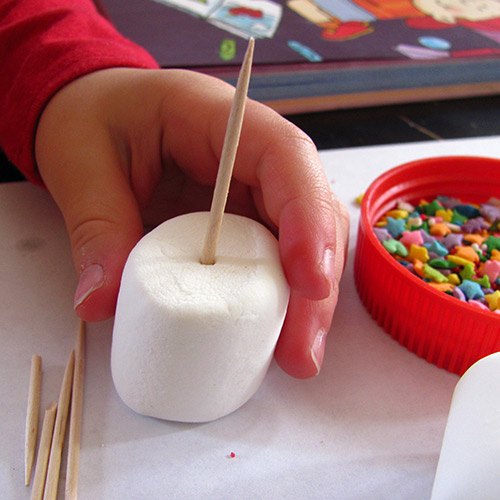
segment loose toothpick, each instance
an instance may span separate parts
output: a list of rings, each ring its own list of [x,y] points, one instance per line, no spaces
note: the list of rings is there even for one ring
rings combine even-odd
[[[71,394],[75,359],[75,351],[72,350],[68,361],[64,375],[59,397],[57,414],[55,422],[46,480],[44,496],[44,500],[56,500],[62,456],[62,452],[70,403]]]
[[[27,487],[30,483],[32,473],[38,429],[41,382],[42,359],[39,355],[34,354],[31,361],[31,366],[29,387],[25,434],[25,484]]]
[[[239,75],[231,111],[228,122],[213,196],[208,225],[200,262],[206,265],[211,265],[215,263],[215,254],[230,184],[235,159],[241,131],[250,77],[254,47],[254,39],[251,37]]]
[[[31,496],[31,500],[42,500],[45,486],[47,469],[52,439],[54,425],[57,407],[57,402],[52,402],[45,411],[36,463],[32,492]]]
[[[83,397],[84,379],[85,357],[85,323],[80,319],[75,356],[75,361],[71,402],[70,420],[68,450],[65,492],[65,500],[76,500],[78,495],[78,473],[82,418]]]

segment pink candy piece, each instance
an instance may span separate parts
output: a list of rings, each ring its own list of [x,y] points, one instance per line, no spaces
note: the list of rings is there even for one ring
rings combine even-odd
[[[469,299],[468,302],[468,304],[479,308],[485,310],[490,311],[489,307],[488,307],[484,304],[478,301],[473,299]]]
[[[409,247],[413,244],[417,246],[422,246],[424,242],[423,239],[422,235],[420,230],[417,230],[413,231],[407,231],[403,232],[402,236],[401,236],[399,241],[405,245],[405,246]]]
[[[488,276],[490,283],[491,283],[495,282],[498,277],[500,273],[500,261],[493,260],[489,260],[484,263],[482,274]]]

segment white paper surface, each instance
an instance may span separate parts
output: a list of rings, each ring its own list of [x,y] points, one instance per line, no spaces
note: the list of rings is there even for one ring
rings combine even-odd
[[[112,385],[109,362],[112,321],[89,325],[88,330],[79,498],[87,500],[185,499],[274,499],[417,500],[429,499],[451,398],[458,377],[433,366],[406,350],[379,328],[364,309],[355,290],[352,273],[359,207],[353,201],[379,174],[395,165],[418,158],[456,154],[480,155],[500,158],[500,137],[336,150],[321,153],[328,176],[334,183],[334,189],[349,208],[352,218],[349,260],[341,286],[341,295],[328,341],[322,373],[314,379],[302,381],[290,378],[273,364],[260,390],[243,408],[218,421],[199,425],[170,423],[136,415],[121,402]],[[24,486],[24,429],[31,356],[35,352],[43,357],[42,403],[40,416],[51,401],[57,399],[65,364],[76,339],[77,321],[71,306],[76,282],[62,218],[48,195],[41,189],[22,183],[0,185],[0,435],[0,497],[9,500],[30,499],[30,489]],[[63,498],[63,471],[59,498]]]

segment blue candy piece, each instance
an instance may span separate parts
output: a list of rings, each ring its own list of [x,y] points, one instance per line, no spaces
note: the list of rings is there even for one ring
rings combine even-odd
[[[466,217],[469,219],[479,217],[481,214],[479,210],[473,206],[471,205],[457,204],[454,208],[457,212]]]
[[[478,283],[468,280],[464,280],[458,287],[465,295],[469,299],[479,299],[484,297],[484,293],[481,288],[481,287]]]
[[[429,253],[434,253],[439,256],[444,256],[448,255],[449,252],[447,248],[437,240],[434,240],[431,244],[424,243],[423,247],[427,248],[427,249]]]
[[[386,228],[394,239],[401,235],[406,228],[405,227],[405,220],[403,219],[396,219],[388,216],[387,219],[387,223]]]

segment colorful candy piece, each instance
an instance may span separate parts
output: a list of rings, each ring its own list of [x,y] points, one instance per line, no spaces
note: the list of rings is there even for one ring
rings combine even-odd
[[[488,305],[490,310],[492,311],[496,310],[500,308],[500,290],[496,290],[495,292],[491,294],[485,295],[485,299]]]
[[[489,203],[485,203],[480,205],[480,209],[479,209],[483,217],[490,222],[493,222],[500,219],[500,207]]]
[[[472,300],[468,300],[468,304],[483,310],[489,310],[489,307],[477,300],[471,299]]]
[[[395,238],[401,235],[405,230],[405,220],[403,219],[396,219],[392,217],[388,216],[387,218],[387,222],[386,227],[389,232],[391,236]]]
[[[442,244],[449,250],[450,250],[457,246],[461,246],[463,241],[464,236],[461,234],[447,234],[442,241]]]
[[[440,210],[436,210],[436,216],[442,219],[442,221],[447,222],[451,222],[453,214],[453,211],[449,209],[438,209]]]
[[[399,209],[389,210],[386,214],[385,213],[386,217],[391,217],[397,219],[404,219],[408,217],[409,213],[408,211]]]
[[[421,246],[424,244],[422,235],[420,230],[415,230],[413,231],[404,231],[401,236],[399,241],[405,245],[409,247],[412,245]]]
[[[415,211],[415,209],[413,205],[405,201],[399,201],[397,205],[397,208],[402,210],[406,210],[409,213],[411,213]]]
[[[469,261],[474,263],[479,262],[479,256],[478,254],[472,247],[468,246],[461,246],[456,249],[456,256],[463,258]]]
[[[374,228],[373,229],[374,233],[377,238],[381,243],[384,241],[391,239],[392,237],[389,232],[386,228],[376,227]]]
[[[462,225],[462,231],[466,233],[480,233],[484,229],[489,228],[489,224],[485,221],[483,217],[478,217],[474,219],[470,219]]]
[[[458,287],[465,295],[469,299],[475,299],[484,297],[484,294],[479,284],[469,280],[464,280]]]
[[[427,262],[429,259],[428,251],[425,247],[412,244],[408,253],[408,258],[413,261],[415,258],[423,263]]]
[[[437,223],[432,225],[430,228],[430,234],[434,236],[444,236],[450,233],[451,233],[451,229],[445,224],[441,222],[442,223]]]
[[[496,281],[500,273],[500,261],[493,260],[489,260],[483,264],[482,269],[481,271],[483,275],[487,275],[489,279],[492,283]]]
[[[423,272],[424,278],[426,278],[438,283],[443,283],[448,282],[447,277],[445,276],[436,269],[429,265],[425,263],[423,265]]]
[[[436,199],[430,203],[421,205],[423,212],[427,215],[431,216],[435,215],[437,210],[439,210],[443,208],[442,204]]]
[[[442,243],[435,239],[432,243],[428,244],[424,244],[425,248],[427,248],[428,252],[432,252],[441,257],[448,255],[449,251],[448,250]]]
[[[399,255],[405,257],[408,255],[408,251],[403,243],[402,243],[398,240],[393,239],[390,239],[383,241],[382,244],[387,251],[391,254],[394,254]]]

